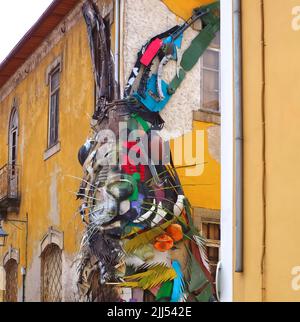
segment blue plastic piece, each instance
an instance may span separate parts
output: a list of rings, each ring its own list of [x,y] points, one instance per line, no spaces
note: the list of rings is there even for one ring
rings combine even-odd
[[[177,48],[181,48],[183,39],[183,34],[181,34],[174,42],[174,43]],[[167,44],[173,41],[173,39],[170,35],[169,37],[165,38],[163,42],[165,44]]]
[[[174,50],[172,56],[173,54],[173,59],[176,60],[178,59],[177,54],[177,48],[180,49],[182,45],[183,35],[182,33],[174,42]],[[163,44],[167,44],[172,42],[173,40],[174,39],[170,36],[166,38],[165,38],[163,42]]]
[[[165,98],[162,100],[160,100],[158,95],[156,85],[157,87],[157,75],[155,74],[154,73],[148,81],[146,92],[145,91],[146,97],[142,98],[138,93],[134,93],[133,96],[139,100],[146,108],[152,112],[160,112],[166,106],[169,101],[171,97],[172,96],[168,93],[168,89],[169,85],[166,82],[162,80],[162,90]]]
[[[172,303],[180,301],[183,295],[184,286],[183,283],[183,272],[182,274],[180,263],[177,261],[173,261],[172,266],[175,271],[177,275],[173,282],[173,288],[171,297],[171,301]]]

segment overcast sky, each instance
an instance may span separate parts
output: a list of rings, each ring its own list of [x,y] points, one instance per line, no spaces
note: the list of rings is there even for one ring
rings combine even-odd
[[[0,0],[0,63],[4,59],[23,36],[37,20],[40,16],[50,4],[53,0]]]

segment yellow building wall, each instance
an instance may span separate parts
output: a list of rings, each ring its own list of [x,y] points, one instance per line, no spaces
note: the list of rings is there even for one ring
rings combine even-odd
[[[191,17],[191,14],[194,8],[196,8],[214,2],[214,0],[188,0],[184,1],[180,0],[162,0],[169,8],[172,11],[177,15],[183,19],[186,20]]]
[[[172,153],[175,161],[177,153],[181,155],[182,162],[175,163],[185,195],[189,200],[193,208],[203,208],[215,210],[219,210],[221,201],[220,194],[220,162],[213,156],[212,156],[209,148],[210,144],[217,145],[219,144],[218,139],[214,142],[209,142],[209,128],[217,126],[214,124],[197,121],[193,121],[193,131],[172,141],[171,143]],[[190,146],[192,150],[191,158],[196,159],[191,162],[185,159],[185,148],[189,149]],[[197,176],[191,175],[187,171],[199,172]],[[177,148],[182,146],[182,149],[176,150],[175,145]],[[197,133],[199,133],[198,140],[197,139]],[[198,151],[196,146],[196,145],[198,145]]]
[[[265,8],[266,93],[265,102],[266,122],[265,126],[266,132],[266,247],[265,269],[262,274],[261,265],[263,246],[263,184],[262,87],[261,15],[260,0],[242,0],[243,74],[244,91],[243,95],[245,159],[245,179],[244,194],[245,198],[244,215],[245,220],[244,227],[244,273],[240,274],[234,273],[234,301],[300,301],[300,292],[292,289],[292,269],[300,265],[299,253],[300,233],[299,199],[300,183],[299,177],[300,169],[300,155],[298,148],[300,141],[299,121],[300,117],[299,101],[300,75],[299,55],[300,51],[300,32],[292,29],[292,9],[300,3],[296,0],[264,0]]]
[[[21,165],[21,206],[19,214],[8,214],[8,219],[19,219],[24,220],[27,213],[29,218],[28,239],[28,270],[30,270],[33,261],[38,255],[40,241],[51,225],[64,232],[64,256],[73,255],[78,251],[83,227],[80,216],[75,214],[79,203],[75,201],[76,197],[73,193],[77,192],[80,182],[67,176],[82,177],[82,169],[77,159],[77,152],[79,148],[85,141],[90,130],[89,123],[94,106],[94,85],[86,27],[82,18],[59,42],[55,47],[41,62],[33,72],[26,77],[0,105],[0,167],[8,163],[8,148],[7,143],[9,119],[14,98],[18,98],[19,106],[19,130],[17,163]],[[46,85],[45,78],[47,68],[60,54],[63,58],[60,91],[59,138],[62,150],[44,162],[44,153],[47,147],[49,89]],[[9,235],[6,247],[0,249],[0,259],[7,251],[9,246],[20,250],[20,267],[25,265],[25,224],[16,224],[21,230],[6,221],[3,226]],[[21,275],[19,270],[19,287],[21,287]],[[34,281],[28,281],[29,285]]]

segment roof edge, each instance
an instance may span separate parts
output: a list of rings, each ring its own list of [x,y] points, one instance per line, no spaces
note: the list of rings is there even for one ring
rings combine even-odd
[[[24,35],[8,54],[0,64],[0,71],[6,65],[11,58],[15,55],[38,28],[44,20],[45,18],[49,17],[60,1],[61,0],[53,0],[52,2],[41,15],[32,26]]]

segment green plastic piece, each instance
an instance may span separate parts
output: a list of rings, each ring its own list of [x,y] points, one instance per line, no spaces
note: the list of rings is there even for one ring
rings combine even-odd
[[[132,176],[135,180],[137,182],[141,180],[141,177],[139,173],[134,173]]]
[[[191,265],[191,273],[189,287],[189,292],[192,293],[198,290],[204,286],[208,281],[206,277],[198,263],[195,258],[193,254],[192,256]]]
[[[203,54],[208,47],[209,45],[215,37],[215,34],[218,29],[215,25],[208,25],[196,36],[189,47],[185,52],[183,55],[181,63],[182,68],[187,72],[191,70],[197,63],[199,59]]]
[[[138,185],[136,184],[134,188],[133,194],[130,196],[129,201],[137,201],[139,196]],[[139,173],[134,173],[132,176],[132,177],[136,183],[140,181],[141,177]]]
[[[168,92],[170,96],[175,93],[177,89],[185,78],[187,72],[191,71],[210,44],[215,37],[217,32],[220,30],[220,17],[216,16],[211,12],[202,18],[202,20],[206,25],[193,40],[188,48],[184,53],[182,57],[181,64],[181,68],[179,72],[179,76],[176,75],[169,85]],[[211,10],[215,10],[219,9],[219,2],[215,2],[217,3],[212,4]]]
[[[150,130],[150,126],[149,126],[148,122],[146,122],[143,118],[136,114],[132,114],[132,118],[134,118],[141,126],[145,132],[148,132]]]
[[[172,294],[173,284],[173,282],[172,281],[168,281],[163,284],[162,285],[157,294],[156,299],[157,302],[169,302]]]
[[[129,129],[129,130],[133,131],[138,129],[138,124],[136,119],[132,116],[133,117],[128,120],[128,125],[127,125]]]
[[[177,89],[185,78],[186,74],[186,73],[182,68],[179,70],[179,74],[178,76],[176,75],[174,79],[173,79],[169,85],[168,89],[168,93],[169,95],[173,95],[176,91]]]
[[[210,284],[208,284],[202,292],[197,296],[196,295],[196,300],[199,302],[209,302],[213,297],[213,295],[212,288]]]

